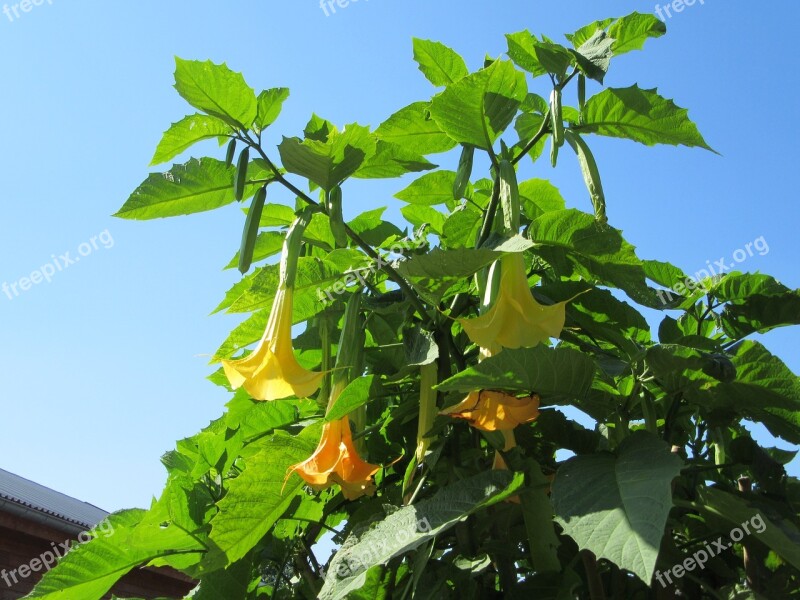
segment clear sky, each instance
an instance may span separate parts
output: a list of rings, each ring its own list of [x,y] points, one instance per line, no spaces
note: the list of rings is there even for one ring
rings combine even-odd
[[[209,314],[239,275],[222,269],[237,249],[243,218],[236,206],[192,217],[146,222],[127,222],[110,217],[149,172],[148,163],[164,129],[192,111],[171,87],[175,56],[228,63],[258,89],[285,85],[292,92],[270,141],[299,134],[313,111],[341,125],[353,121],[376,126],[393,111],[433,92],[412,61],[411,37],[437,39],[459,50],[476,69],[486,53],[497,56],[506,48],[503,34],[525,29],[555,37],[599,18],[654,10],[654,3],[635,0],[486,1],[462,0],[361,0],[326,16],[316,0],[155,1],[47,0],[27,12],[0,14],[0,133],[0,284],[16,282],[49,262],[79,259],[11,300],[0,294],[0,467],[111,510],[146,505],[165,480],[159,456],[221,414],[229,395],[206,380],[209,357],[240,317]],[[669,260],[691,273],[763,236],[770,251],[747,259],[741,269],[770,273],[792,288],[800,287],[796,141],[800,136],[797,108],[796,27],[800,6],[795,0],[777,0],[766,5],[740,0],[700,0],[668,19],[669,35],[647,43],[646,51],[617,58],[606,84],[653,87],[687,108],[710,144],[722,154],[671,147],[650,148],[618,140],[590,139],[604,176],[611,224],[622,229],[641,257]],[[542,160],[534,176],[553,178],[572,206],[591,210],[576,162],[566,154],[555,172]],[[391,195],[405,183],[356,183],[348,187],[348,213],[384,205],[398,209]],[[772,332],[762,340],[798,373],[800,329]],[[193,152],[220,153],[213,143]]]

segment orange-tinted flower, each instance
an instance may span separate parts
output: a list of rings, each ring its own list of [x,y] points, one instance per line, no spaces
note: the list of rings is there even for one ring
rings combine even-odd
[[[300,398],[308,397],[318,390],[324,374],[307,370],[298,363],[294,354],[291,329],[292,325],[293,289],[281,285],[276,294],[264,335],[255,350],[245,358],[238,360],[222,360],[222,366],[229,381],[234,390],[243,386],[254,400],[276,400],[294,396]]]
[[[549,306],[540,305],[533,297],[528,282],[522,253],[506,254],[500,261],[501,277],[497,295],[491,307],[479,317],[459,320],[466,333],[474,343],[495,353],[504,348],[515,349],[525,347],[533,347],[540,343],[559,336],[564,327],[566,315],[565,311],[566,301]]]
[[[531,422],[539,416],[539,395],[533,395],[522,398],[496,391],[483,390],[471,392],[461,403],[443,410],[440,414],[467,420],[471,426],[486,431],[510,431],[521,424]]]
[[[367,463],[359,455],[353,444],[352,434],[348,417],[324,424],[321,440],[314,454],[305,461],[290,467],[289,474],[296,472],[315,490],[322,490],[334,484],[340,485],[344,496],[349,500],[353,500],[363,495],[373,495],[375,488],[372,477],[379,470],[379,466]]]

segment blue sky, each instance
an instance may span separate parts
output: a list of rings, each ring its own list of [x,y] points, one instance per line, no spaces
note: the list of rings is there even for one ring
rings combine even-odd
[[[503,34],[525,29],[555,37],[599,18],[654,10],[653,2],[592,0],[474,2],[470,0],[361,0],[326,16],[316,0],[214,2],[203,0],[117,2],[46,0],[17,17],[0,14],[0,71],[4,89],[0,101],[0,166],[0,282],[14,283],[53,260],[63,269],[12,299],[0,294],[0,395],[3,400],[0,467],[111,510],[146,505],[165,481],[159,455],[221,414],[228,394],[206,381],[209,357],[239,318],[209,314],[239,273],[221,270],[237,249],[243,218],[236,206],[192,217],[148,222],[127,222],[110,217],[149,172],[148,164],[163,130],[191,111],[171,87],[175,56],[228,63],[258,89],[285,85],[292,92],[270,141],[298,134],[313,111],[339,124],[355,121],[376,126],[396,109],[433,93],[411,58],[411,37],[441,40],[461,52],[473,68],[505,49]],[[615,61],[607,85],[654,87],[686,108],[718,155],[698,150],[647,147],[615,140],[591,139],[604,179],[611,223],[625,232],[642,257],[669,260],[691,273],[763,236],[770,252],[748,258],[741,269],[770,273],[794,289],[799,286],[794,144],[800,136],[796,108],[795,30],[800,4],[781,0],[764,7],[736,0],[700,0],[668,20],[669,35]],[[555,172],[544,161],[525,175],[553,178],[571,205],[590,210],[575,159],[565,155]],[[399,202],[390,198],[404,183],[359,182],[346,189],[350,214],[386,204],[396,216]],[[797,328],[772,332],[762,340],[796,372],[800,371]],[[194,151],[220,153],[213,144]]]

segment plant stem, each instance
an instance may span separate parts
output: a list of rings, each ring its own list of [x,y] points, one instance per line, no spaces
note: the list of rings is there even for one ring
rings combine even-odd
[[[591,600],[605,600],[605,594],[601,578],[597,566],[597,561],[595,555],[587,549],[580,551],[581,556],[587,576],[587,582]]]

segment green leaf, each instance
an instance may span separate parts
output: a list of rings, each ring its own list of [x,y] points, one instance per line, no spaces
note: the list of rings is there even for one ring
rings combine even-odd
[[[614,55],[619,55],[642,48],[647,39],[662,37],[666,32],[666,24],[651,14],[644,14],[636,12],[615,21],[609,28],[608,35],[615,40],[613,47]]]
[[[369,401],[371,393],[374,394],[375,375],[368,375],[354,380],[344,389],[339,397],[334,404],[327,412],[325,416],[325,421],[329,422],[341,419]]]
[[[642,262],[637,258],[634,247],[624,240],[619,230],[597,223],[592,216],[573,209],[547,212],[532,222],[529,231],[529,236],[535,245],[536,252],[560,274],[566,276],[577,273],[590,282],[618,287],[627,293],[636,302],[652,308],[664,309],[655,292],[647,286]]]
[[[545,403],[568,403],[573,400],[583,398],[591,387],[596,369],[593,361],[584,354],[568,348],[550,348],[540,345],[533,348],[505,349],[499,354],[486,359],[478,364],[463,371],[439,384],[436,389],[447,392],[467,392],[484,389],[499,389],[514,392],[537,393]]]
[[[114,216],[127,219],[143,220],[191,214],[215,209],[231,203],[235,200],[233,187],[234,167],[226,167],[224,162],[210,158],[203,158],[199,160],[193,159],[182,165],[174,165],[168,172],[151,174],[131,195],[122,207]],[[256,190],[257,185],[250,185],[245,193],[250,196]]]
[[[615,18],[610,18],[594,22],[581,28],[573,34],[566,34],[565,37],[573,44],[575,48],[578,48],[595,35],[598,30],[603,31],[607,30],[608,26],[616,20]]]
[[[643,432],[635,432],[620,445],[616,454],[604,453],[575,457],[560,467],[553,484],[552,497],[558,522],[581,549],[588,549],[599,558],[604,558],[635,574],[647,584],[651,581],[667,519],[672,506],[671,481],[680,474],[682,462],[678,456],[670,452],[669,446],[653,435]]]
[[[421,155],[408,151],[404,147],[381,140],[378,140],[375,154],[370,158],[354,173],[353,177],[364,179],[396,178],[408,173],[429,170],[437,167]]]
[[[216,138],[228,135],[232,132],[232,128],[224,121],[215,117],[201,114],[194,114],[186,117],[180,121],[172,124],[164,134],[158,146],[151,162],[151,166],[167,162],[183,152],[196,143],[203,140]]]
[[[247,85],[241,73],[231,71],[226,64],[218,65],[208,61],[203,62],[186,60],[176,57],[175,88],[182,97],[194,107],[209,115],[217,117],[235,128],[247,129],[252,125],[257,114],[258,105],[254,90]]]
[[[705,141],[695,125],[688,117],[688,110],[678,107],[674,102],[659,95],[656,89],[648,90],[635,85],[628,88],[610,88],[592,97],[587,101],[583,114],[583,124],[575,128],[579,131],[632,140],[650,146],[657,144],[682,145],[713,150]]]
[[[269,231],[271,232],[261,232],[256,241],[253,253],[253,263],[264,260],[281,252],[284,240],[283,233]],[[225,269],[237,268],[239,261],[239,253],[238,251],[231,261],[226,265]]]
[[[744,497],[737,496],[718,489],[701,487],[698,491],[699,501],[696,508],[702,513],[724,521],[735,528],[739,528],[747,537],[753,536],[795,568],[800,569],[800,531],[794,523],[787,519],[781,519],[778,523],[763,515],[760,509],[749,504]],[[749,531],[745,533],[742,529],[743,524],[747,524]]]
[[[79,545],[70,552],[51,570],[47,572],[27,598],[38,600],[54,600],[66,598],[79,598],[83,600],[100,600],[120,578],[139,565],[143,565],[159,557],[182,552],[203,552],[206,548],[188,533],[173,526],[150,528],[145,533],[139,527],[147,513],[141,510],[129,510],[111,515],[108,520],[107,535],[105,531],[86,544]]]
[[[227,568],[216,571],[202,577],[196,592],[191,595],[192,600],[249,600],[248,591],[254,579],[260,582],[261,578],[250,557],[246,557]]]
[[[423,205],[433,205],[444,204],[453,200],[453,188],[457,174],[453,171],[441,170],[424,175],[413,182],[406,188],[394,195],[395,197],[410,204]]]
[[[469,71],[462,57],[450,48],[439,42],[414,38],[413,41],[414,59],[418,64],[420,70],[431,83],[436,86],[445,86],[458,81],[468,75]]]
[[[468,516],[514,495],[522,485],[522,476],[500,471],[488,471],[470,478],[459,481],[445,488],[433,497],[396,510],[362,533],[352,533],[331,561],[325,583],[318,597],[324,600],[337,600],[362,587],[366,580],[366,573],[371,566],[388,562],[392,557],[399,556],[418,547],[454,526]]]
[[[567,207],[564,199],[560,192],[550,181],[542,179],[530,179],[520,183],[519,188],[522,205],[522,209],[525,215],[532,221],[547,212],[563,210]]]
[[[328,191],[355,173],[376,151],[376,141],[367,128],[356,124],[351,124],[342,132],[332,131],[325,142],[312,139],[284,138],[279,148],[284,168],[288,171],[307,178],[315,184]]]
[[[607,35],[604,31],[599,30],[588,40],[575,51],[571,51],[580,70],[588,77],[602,83],[609,68],[611,59],[613,55],[612,47],[614,40]]]
[[[752,295],[743,300],[729,302],[722,312],[720,319],[722,327],[726,334],[733,339],[740,339],[755,332],[764,333],[779,327],[800,324],[800,290],[785,292],[779,295],[772,293],[768,295]]]
[[[257,114],[254,125],[259,130],[263,130],[273,123],[279,116],[284,102],[289,96],[290,92],[288,88],[273,88],[271,89],[262,91],[257,98]]]
[[[380,141],[384,141],[398,146],[409,152],[421,155],[425,155],[449,151],[456,146],[456,142],[440,129],[436,122],[428,115],[429,103],[425,102],[416,102],[396,112],[380,125],[374,134]]]
[[[291,436],[283,432],[253,443],[260,449],[246,459],[244,472],[228,482],[228,493],[218,504],[219,512],[211,521],[210,540],[213,548],[205,560],[209,569],[220,568],[238,561],[245,557],[289,507],[293,498],[303,487],[303,480],[296,475],[286,479],[287,472],[290,467],[308,458],[314,450],[319,432],[318,426],[305,429],[300,435]]]
[[[529,30],[506,35],[508,46],[508,55],[519,67],[531,73],[536,77],[550,72],[560,78],[564,77],[568,68],[573,62],[573,56],[567,48],[549,41],[539,41]]]
[[[431,115],[441,129],[457,142],[469,144],[488,150],[511,122],[527,93],[527,87],[524,74],[516,70],[509,61],[496,61],[490,66],[466,77],[448,87],[431,101]]]
[[[418,228],[427,224],[435,234],[440,235],[444,225],[445,215],[433,208],[428,206],[418,205],[409,205],[401,208],[400,211],[404,218],[410,222],[413,226]]]
[[[759,342],[745,341],[737,346],[732,361],[736,371],[736,381],[729,383],[720,383],[713,388],[712,393],[720,407],[735,407],[754,420],[762,422],[774,435],[779,436],[794,444],[800,444],[800,380],[781,359],[773,355]]]

